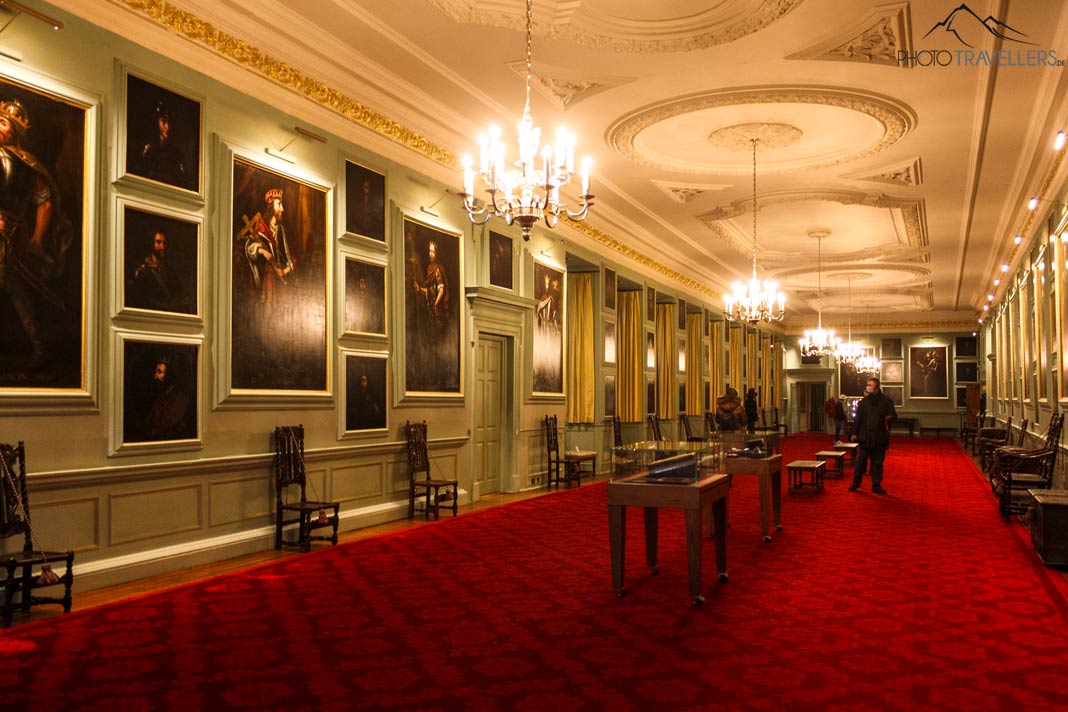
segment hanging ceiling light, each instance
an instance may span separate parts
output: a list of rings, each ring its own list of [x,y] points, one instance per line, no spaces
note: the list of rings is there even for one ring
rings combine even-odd
[[[724,295],[724,313],[727,320],[734,321],[741,321],[753,324],[782,320],[785,312],[785,297],[778,289],[778,283],[772,280],[762,281],[757,278],[757,235],[756,224],[757,202],[757,149],[760,139],[755,137],[751,139],[753,159],[753,195],[752,204],[753,234],[752,279],[746,284],[739,281],[732,284],[732,292]]]
[[[824,330],[822,326],[822,289],[821,266],[821,241],[831,233],[827,229],[815,229],[808,232],[809,236],[817,239],[818,249],[818,289],[817,293],[818,309],[818,321],[816,329],[805,330],[803,338],[799,342],[800,354],[805,357],[822,356],[834,353],[841,341],[835,334],[834,329]]]
[[[855,363],[855,368],[858,373],[873,376],[878,376],[881,370],[881,363],[880,359],[873,355],[866,347],[861,347],[864,349],[863,354]],[[865,326],[870,335],[870,304],[866,304],[866,315]]]
[[[500,140],[500,129],[495,125],[490,127],[488,134],[479,134],[480,157],[478,170],[473,169],[470,155],[463,156],[464,186],[460,197],[472,223],[480,226],[494,216],[502,217],[508,225],[520,224],[524,240],[529,240],[533,225],[543,218],[550,229],[555,226],[561,214],[574,221],[581,221],[586,218],[594,196],[589,192],[592,161],[589,157],[583,158],[580,171],[582,204],[577,211],[570,210],[560,198],[560,189],[569,184],[575,175],[574,157],[575,137],[563,128],[558,129],[555,143],[539,149],[541,130],[534,126],[530,111],[532,64],[532,0],[526,0],[526,62],[525,103],[518,129],[518,157],[512,170],[505,170],[505,149]],[[489,197],[484,202],[475,198],[476,175],[482,182]]]
[[[855,365],[858,360],[867,353],[864,348],[859,342],[852,341],[851,328],[851,288],[852,278],[847,280],[848,288],[847,339],[844,343],[840,341],[834,352],[835,359],[841,364],[851,364]]]

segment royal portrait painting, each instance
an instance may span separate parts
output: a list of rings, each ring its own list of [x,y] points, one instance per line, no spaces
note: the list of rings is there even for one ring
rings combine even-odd
[[[123,392],[122,431],[124,444],[191,440],[198,437],[198,367],[199,345],[189,344],[126,340],[123,344]]]
[[[81,389],[85,387],[85,280],[87,184],[87,117],[88,107],[0,76],[0,280],[0,322],[4,327],[4,345],[0,352],[0,392],[10,389]]]
[[[362,261],[348,256],[345,260],[345,332],[380,335],[386,335],[385,279],[386,270],[384,265]]]
[[[535,261],[533,271],[534,295],[537,302],[535,307],[533,349],[533,393],[563,395],[563,374],[564,272],[546,264]]]
[[[327,293],[327,192],[323,188],[292,178],[236,157],[233,163],[231,325],[231,384],[234,389],[281,391],[327,391],[327,363],[328,304]]]
[[[386,379],[387,375],[387,360],[385,356],[373,356],[353,354],[345,354],[345,425],[344,430],[348,432],[385,429],[387,425]]]
[[[489,270],[490,284],[505,289],[512,290],[514,286],[513,243],[512,238],[494,231],[489,231]]]
[[[197,101],[128,73],[127,78],[126,117],[126,173],[193,192],[200,192],[201,104]]]
[[[459,235],[444,231],[406,217],[403,222],[404,245],[405,393],[460,394],[461,390],[461,243]]]
[[[948,397],[947,346],[909,346],[909,398],[943,399]]]
[[[198,313],[198,274],[200,225],[198,223],[128,206],[123,208],[124,283],[123,307],[179,314],[194,315]]]
[[[385,176],[377,172],[351,161],[345,161],[345,229],[347,233],[371,238],[380,241],[385,241]]]

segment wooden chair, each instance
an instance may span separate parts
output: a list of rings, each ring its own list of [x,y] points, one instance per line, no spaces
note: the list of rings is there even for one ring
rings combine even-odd
[[[21,551],[3,555],[2,565],[6,573],[0,617],[5,628],[11,625],[15,610],[29,612],[32,606],[43,604],[59,604],[67,614],[72,604],[73,565],[74,552],[69,550],[65,552],[47,551],[42,548],[32,528],[27,492],[24,443],[20,441],[16,446],[0,443],[0,539],[22,535],[24,540]],[[35,594],[39,589],[63,585],[63,596],[40,596]],[[62,562],[66,566],[63,575],[56,575],[51,566]],[[40,569],[36,576],[34,568]]]
[[[1007,418],[1004,428],[983,428],[979,430],[976,440],[976,446],[979,453],[981,470],[988,473],[992,465],[992,453],[997,448],[1008,444],[1011,433],[1012,415]]]
[[[564,452],[561,457],[558,433],[558,420],[556,415],[546,415],[544,419],[544,429],[548,456],[547,487],[558,486],[562,478],[570,488],[572,480],[581,486],[582,464],[588,463],[592,464],[592,470],[587,473],[592,476],[596,476],[596,464],[597,452],[591,451],[576,451]]]
[[[966,414],[961,427],[960,436],[963,447],[974,447],[974,440],[980,427],[981,427],[985,419],[985,411],[980,411],[978,415],[972,414]]]
[[[275,456],[274,460],[276,493],[276,518],[275,549],[281,549],[283,545],[300,547],[305,552],[310,551],[312,541],[327,541],[336,546],[338,539],[339,513],[340,504],[336,502],[307,500],[307,480],[304,459],[304,429],[302,425],[276,427],[274,431]],[[298,537],[294,542],[284,541],[283,528],[292,524],[298,524]],[[295,486],[299,488],[299,500],[292,502],[285,501],[290,488]],[[330,536],[312,533],[319,529],[331,529]],[[296,517],[286,518],[286,513],[295,513]]]
[[[440,518],[440,512],[443,506],[447,509],[451,508],[453,516],[458,515],[458,480],[441,477],[431,478],[427,441],[427,422],[413,423],[406,421],[405,432],[407,447],[409,478],[409,496],[408,519],[414,518],[415,510],[415,503],[417,495],[425,494],[424,516],[428,519],[432,511],[436,520]]]
[[[654,414],[650,414],[647,418],[648,423],[654,440],[659,441],[663,440],[660,422],[658,416]]]
[[[710,411],[706,411],[704,415],[705,426],[709,439],[716,433],[717,429],[714,412]]]
[[[679,414],[680,430],[687,442],[704,442],[704,438],[702,436],[694,434],[688,417],[686,414]]]
[[[1051,488],[1063,422],[1063,413],[1056,413],[1051,417],[1041,447],[1033,449],[1011,446],[1002,447],[995,450],[993,456],[995,471],[992,480],[993,489],[998,498],[999,512],[1006,522],[1013,513],[1025,514],[1032,504],[1028,490]]]

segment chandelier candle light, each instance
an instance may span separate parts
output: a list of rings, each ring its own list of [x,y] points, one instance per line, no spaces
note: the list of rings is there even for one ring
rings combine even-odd
[[[732,283],[732,292],[724,295],[724,313],[727,320],[734,321],[741,321],[753,324],[783,320],[785,312],[785,296],[779,291],[777,282],[771,280],[762,281],[757,278],[757,235],[756,224],[757,202],[757,150],[760,139],[755,137],[751,139],[753,159],[753,234],[752,279],[746,284],[739,281]]]
[[[839,341],[837,347],[834,352],[835,359],[841,364],[846,364],[855,365],[861,357],[866,356],[866,350],[860,343],[852,341],[851,326],[851,317],[852,313],[851,302],[851,290],[852,278],[847,280],[848,288],[847,341],[843,342]]]
[[[800,354],[805,357],[821,356],[833,354],[840,345],[841,339],[836,336],[834,329],[826,330],[822,328],[822,294],[821,263],[821,241],[830,234],[830,230],[822,229],[809,230],[809,236],[817,239],[818,251],[818,288],[817,292],[818,318],[817,328],[813,330],[806,330],[799,344]]]
[[[534,126],[530,111],[532,64],[532,0],[526,0],[526,62],[525,103],[518,129],[519,156],[511,170],[505,169],[505,146],[500,140],[501,130],[495,125],[478,137],[480,150],[479,165],[476,172],[469,155],[463,156],[464,185],[460,195],[471,222],[477,225],[485,224],[492,216],[502,217],[508,225],[519,223],[524,240],[529,240],[533,225],[542,218],[550,229],[556,225],[561,214],[574,221],[581,221],[586,218],[594,197],[590,192],[591,158],[583,158],[580,169],[581,203],[578,210],[572,211],[561,201],[560,189],[570,183],[575,175],[575,137],[564,128],[558,129],[555,143],[539,148],[542,130]],[[475,198],[476,178],[481,180],[489,197],[484,202]]]

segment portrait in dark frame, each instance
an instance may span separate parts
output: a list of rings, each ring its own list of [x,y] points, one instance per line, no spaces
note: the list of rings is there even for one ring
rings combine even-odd
[[[881,385],[881,389],[884,394],[891,399],[895,406],[901,407],[903,405],[904,385]]]
[[[861,397],[865,395],[865,391],[867,379],[867,374],[858,373],[854,365],[847,362],[841,362],[839,365],[839,385],[840,393],[850,397]]]
[[[404,247],[405,365],[405,391],[411,393],[461,393],[461,252],[460,237],[406,217],[403,222]]]
[[[511,237],[490,230],[489,237],[489,269],[491,285],[511,290],[514,288],[514,278],[513,241]]]
[[[533,348],[533,393],[563,394],[563,342],[564,294],[564,272],[535,260],[533,280],[537,303],[535,307]]]
[[[678,412],[681,414],[686,413],[686,383],[681,381],[678,385],[678,395],[679,399],[678,404]]]
[[[4,244],[4,278],[0,282],[0,322],[6,326],[0,357],[0,389],[78,389],[85,387],[85,310],[86,198],[87,106],[0,77],[0,164],[7,166],[0,174],[0,197],[5,207],[0,213],[0,244]]]
[[[955,340],[955,357],[976,357],[978,354],[978,339],[974,336],[966,336],[962,337],[958,336]]]
[[[126,173],[194,192],[200,192],[201,114],[200,102],[128,73],[126,105]]]
[[[902,349],[902,340],[899,338],[883,338],[881,344],[881,359],[897,359],[902,358],[903,354]]]
[[[604,325],[604,362],[611,364],[616,363],[616,326],[614,321],[609,320],[605,320]]]
[[[345,354],[345,432],[387,429],[387,359],[383,357]]]
[[[198,275],[200,227],[198,223],[125,206],[123,220],[124,276],[123,307],[171,313],[194,315],[198,313]]]
[[[611,374],[604,375],[605,387],[605,415],[609,417],[616,415],[616,376]]]
[[[655,380],[647,380],[646,396],[647,398],[647,414],[656,414],[656,393]]]
[[[956,407],[962,409],[967,408],[967,388],[959,386],[955,388],[956,400]]]
[[[123,443],[140,443],[191,440],[198,436],[198,365],[199,345],[126,340],[123,349]]]
[[[327,251],[328,236],[327,191],[236,157],[233,162],[231,324],[231,383],[233,388],[280,391],[325,391],[327,387],[327,336],[328,330]]]
[[[345,229],[347,233],[368,237],[380,241],[385,241],[385,176],[377,172],[346,159],[345,164]]]
[[[677,305],[677,325],[679,330],[685,330],[686,326],[687,304],[685,300],[679,299]]]
[[[978,382],[979,378],[979,374],[978,363],[970,361],[963,361],[954,363],[955,369],[955,380],[958,382]]]
[[[910,346],[909,351],[909,398],[943,399],[948,397],[948,385],[947,346]]]
[[[614,310],[616,307],[617,283],[616,274],[612,268],[605,267],[603,272],[604,278],[604,302],[605,308]]]
[[[346,332],[380,335],[386,335],[385,275],[386,271],[385,266],[360,260],[350,257],[345,258],[345,328]]]
[[[887,383],[904,383],[904,365],[902,361],[893,360],[895,361],[882,361],[881,380]]]
[[[656,289],[650,286],[646,288],[646,302],[647,313],[646,320],[648,321],[655,322],[656,314]]]

